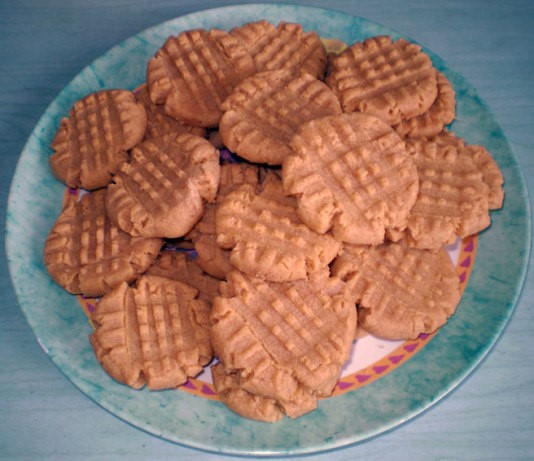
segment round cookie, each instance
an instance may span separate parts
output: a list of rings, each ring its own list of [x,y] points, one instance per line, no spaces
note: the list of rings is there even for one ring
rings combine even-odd
[[[407,244],[416,248],[437,250],[446,244],[454,243],[456,239],[472,235],[490,226],[489,203],[489,187],[484,181],[483,174],[472,156],[459,143],[424,139],[406,138],[407,151],[417,167],[420,182],[419,193],[408,217],[406,225],[402,231],[391,229],[388,235],[390,239],[397,241],[402,238]]]
[[[164,110],[163,105],[159,104],[155,104],[151,101],[146,84],[143,84],[136,93],[137,97],[144,105],[147,115],[147,128],[145,137],[150,138],[159,137],[167,134],[186,133],[194,134],[205,138],[207,134],[205,128],[188,125],[168,115]]]
[[[332,273],[346,282],[358,305],[358,322],[364,330],[377,336],[393,340],[414,339],[422,333],[432,333],[447,322],[448,318],[454,313],[461,297],[459,277],[453,264],[446,251],[442,249],[436,252],[411,248],[401,243],[388,242],[381,245],[370,247],[345,245],[343,254],[337,259],[332,268]]]
[[[78,202],[68,202],[51,229],[44,246],[44,263],[51,277],[68,292],[89,297],[97,297],[103,295],[122,282],[132,282],[149,267],[156,258],[163,243],[161,239],[151,238],[132,237],[112,224],[105,211],[105,189],[84,194]]]
[[[165,112],[171,116],[187,124],[204,127],[216,127],[222,115],[221,105],[233,88],[244,78],[257,72],[253,58],[240,40],[221,30],[194,29],[181,32],[178,36],[170,36],[147,65],[147,83],[151,100],[157,104],[163,104]]]
[[[153,275],[166,278],[185,283],[198,290],[198,298],[207,302],[211,306],[212,300],[218,293],[219,280],[205,273],[197,263],[197,259],[189,256],[186,251],[166,249],[160,252],[158,257],[146,271],[144,275]]]
[[[224,111],[219,128],[223,142],[228,149],[251,162],[280,165],[287,156],[291,154],[289,143],[297,128],[305,122],[316,118],[342,113],[339,101],[332,91],[321,81],[307,73],[295,75],[290,70],[276,70],[259,73],[246,79],[236,87],[222,105]]]
[[[195,261],[205,272],[219,279],[225,279],[226,275],[233,267],[230,261],[231,251],[219,247],[216,242],[217,237],[216,233],[215,216],[218,205],[225,196],[232,190],[242,184],[249,184],[257,188],[259,177],[259,170],[256,166],[244,163],[228,163],[221,165],[221,175],[220,184],[217,195],[216,202],[206,204],[204,213],[201,218],[192,230],[186,237],[192,241],[197,254]]]
[[[282,175],[285,193],[297,196],[298,214],[303,222],[318,233],[324,233],[330,230],[337,240],[357,244],[378,244],[383,242],[386,229],[405,227],[408,214],[416,199],[419,186],[417,170],[414,163],[407,153],[404,142],[392,128],[380,119],[364,114],[354,113],[320,118],[303,124],[292,139],[291,144],[294,154],[287,157],[283,164]]]
[[[238,373],[227,372],[221,363],[217,363],[210,368],[215,389],[220,400],[230,409],[241,416],[247,418],[265,422],[274,422],[278,421],[284,417],[284,413],[278,404],[276,400],[256,395],[243,389],[240,385],[240,381]]]
[[[326,267],[339,253],[341,244],[328,234],[318,234],[301,222],[297,216],[295,199],[284,195],[280,179],[272,173],[262,184],[262,188],[259,192],[251,185],[245,184],[228,193],[219,204],[216,213],[217,244],[222,248],[231,249],[230,261],[234,267],[250,275],[276,282],[304,279],[311,273]]]
[[[102,90],[88,95],[77,101],[69,111],[69,116],[61,120],[58,130],[51,144],[51,148],[55,151],[49,158],[50,166],[55,176],[69,187],[93,190],[107,186],[119,164],[128,159],[128,151],[143,140],[147,125],[147,116],[143,104],[138,101],[133,93],[127,90]]]
[[[421,47],[402,38],[394,41],[389,36],[377,36],[355,43],[330,60],[326,82],[338,97],[345,112],[361,112],[379,117],[387,123],[393,125],[422,114],[428,110],[437,97],[437,80],[436,71],[428,55],[422,51]]]
[[[443,73],[437,71],[437,87],[438,93],[436,99],[429,109],[421,115],[407,119],[394,126],[394,128],[401,136],[416,137],[429,137],[437,135],[443,130],[445,125],[447,125],[453,121],[455,117],[455,111],[456,99],[454,89],[449,81]]]
[[[138,279],[135,286],[131,287],[123,283],[107,294],[98,302],[91,318],[96,327],[90,338],[96,357],[106,372],[116,380],[134,388],[139,388],[145,385],[152,390],[175,388],[200,373],[213,356],[209,336],[209,307],[207,303],[196,298],[197,290],[186,284],[163,277],[145,275]]]
[[[503,188],[504,180],[502,173],[498,165],[489,152],[484,146],[467,144],[464,139],[457,136],[451,132],[445,131],[430,139],[440,145],[452,145],[465,154],[471,157],[482,174],[482,178],[489,188],[488,205],[490,210],[501,209],[504,199],[504,192]]]
[[[204,201],[215,201],[220,176],[219,153],[207,140],[192,134],[184,133],[166,135],[158,138],[147,139],[131,151],[131,162],[124,162],[119,168],[108,188],[106,200],[106,209],[111,220],[124,231],[136,236],[170,238],[180,237],[188,233],[203,214]]]
[[[240,389],[259,397],[275,400],[280,409],[291,418],[295,418],[316,408],[318,397],[330,395],[339,377],[342,367],[349,355],[356,323],[356,311],[352,300],[345,291],[345,284],[338,279],[329,276],[328,268],[313,274],[309,279],[283,283],[268,282],[234,271],[228,274],[228,281],[221,285],[221,296],[215,298],[210,318],[212,323],[210,335],[215,354],[223,365],[226,373],[233,373]]]
[[[237,37],[242,41],[253,57],[257,68],[258,72],[281,69],[287,69],[294,73],[299,72],[306,72],[322,80],[326,69],[327,57],[325,48],[320,38],[316,32],[305,32],[300,24],[294,23],[281,22],[276,26],[264,20],[248,23],[230,30],[230,35]]]
[[[489,189],[488,202],[488,206],[490,210],[496,210],[502,207],[504,199],[504,192],[503,188],[504,180],[503,174],[495,160],[486,148],[481,145],[465,145],[465,148],[468,153],[473,159],[479,170],[482,174],[484,183],[488,185]]]

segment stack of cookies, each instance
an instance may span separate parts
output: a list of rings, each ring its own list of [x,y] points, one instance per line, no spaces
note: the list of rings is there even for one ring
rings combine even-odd
[[[460,301],[459,279],[444,246],[490,226],[490,212],[503,206],[503,176],[486,148],[472,145],[445,129],[455,119],[455,94],[451,84],[419,46],[402,39],[372,37],[331,53],[317,35],[295,24],[258,21],[229,30],[188,30],[169,38],[147,64],[146,83],[136,90],[101,90],[78,101],[62,121],[52,144],[51,169],[69,187],[82,189],[78,202],[68,202],[51,230],[44,249],[44,262],[54,280],[69,292],[100,299],[91,318],[96,329],[89,338],[100,363],[113,378],[134,388],[175,388],[210,364],[217,395],[230,409],[247,418],[272,422],[286,416],[296,418],[315,409],[319,398],[331,395],[356,337],[362,330],[386,339],[411,339],[445,325]]]

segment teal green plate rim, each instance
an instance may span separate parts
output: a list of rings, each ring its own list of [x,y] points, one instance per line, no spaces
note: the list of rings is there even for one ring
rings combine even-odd
[[[49,106],[31,134],[21,154],[11,185],[6,223],[6,247],[10,272],[21,309],[41,346],[65,376],[87,396],[117,417],[142,430],[172,442],[195,448],[219,453],[262,456],[317,453],[364,441],[397,427],[425,411],[458,386],[482,361],[502,334],[514,311],[525,277],[529,259],[531,236],[530,208],[526,186],[520,167],[506,137],[489,109],[471,85],[440,58],[425,48],[435,64],[451,81],[457,93],[457,119],[450,128],[469,143],[485,145],[499,164],[505,179],[505,202],[502,209],[492,213],[492,226],[479,236],[475,267],[457,312],[420,352],[399,368],[371,384],[340,396],[321,401],[317,410],[296,420],[285,419],[273,425],[239,418],[220,403],[179,391],[135,391],[115,382],[105,374],[97,363],[88,340],[91,329],[76,299],[57,286],[48,275],[42,261],[43,244],[60,210],[65,188],[51,174],[48,163],[49,145],[61,118],[76,100],[90,92],[113,87],[133,89],[144,81],[146,62],[169,35],[195,27],[228,29],[246,22],[260,19],[300,22],[306,30],[316,30],[322,37],[339,39],[349,43],[374,35],[387,34],[397,38],[399,33],[365,19],[322,8],[282,4],[248,4],[200,11],[176,18],[145,30],[115,46],[79,73]]]

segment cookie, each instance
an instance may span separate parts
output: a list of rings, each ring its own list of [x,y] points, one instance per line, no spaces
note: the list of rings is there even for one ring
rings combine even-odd
[[[276,400],[256,395],[245,390],[240,385],[239,374],[226,371],[221,363],[217,363],[210,368],[215,389],[220,400],[229,408],[236,413],[243,417],[260,421],[273,423],[278,421],[284,417],[284,413],[282,409],[278,404]]]
[[[68,292],[89,297],[97,297],[103,295],[122,282],[132,282],[149,267],[156,258],[163,243],[161,239],[151,238],[132,237],[112,224],[105,211],[105,189],[84,194],[78,202],[67,202],[50,231],[44,246],[44,263],[51,277]]]
[[[405,226],[408,215],[417,197],[419,184],[416,166],[407,153],[403,140],[390,126],[376,117],[358,113],[354,113],[320,118],[303,124],[292,139],[291,144],[294,154],[287,157],[282,166],[282,175],[285,193],[296,196],[298,204],[298,214],[303,222],[318,233],[324,233],[330,230],[335,238],[344,242],[356,244],[378,244],[384,242],[386,229]]]
[[[466,145],[465,148],[474,161],[482,175],[484,183],[489,186],[488,206],[490,210],[496,210],[502,207],[504,200],[504,188],[503,190],[504,179],[502,172],[495,160],[487,149],[481,145]]]
[[[96,357],[106,372],[117,381],[137,389],[145,385],[152,390],[175,388],[201,372],[204,365],[212,359],[212,350],[209,337],[209,308],[207,302],[196,299],[197,291],[189,285],[163,277],[151,276],[142,276],[132,288],[123,282],[99,301],[92,315],[92,320],[96,327],[90,338]]]
[[[217,237],[216,232],[215,217],[218,204],[229,192],[242,184],[249,184],[257,188],[259,177],[259,170],[256,166],[244,163],[230,163],[221,165],[221,178],[216,203],[210,203],[206,204],[204,213],[201,218],[192,230],[186,237],[192,241],[197,254],[195,261],[207,274],[219,279],[224,279],[226,275],[233,267],[230,261],[230,257],[231,251],[218,247],[216,240]]]
[[[240,40],[221,30],[211,30],[197,29],[183,31],[177,36],[170,36],[147,65],[147,78],[148,90],[153,103],[162,104],[167,114],[187,124],[204,127],[216,127],[222,115],[221,104],[240,81],[257,71],[253,58]]]
[[[151,101],[146,84],[143,84],[136,93],[137,98],[143,103],[147,114],[147,128],[145,137],[150,138],[159,137],[168,134],[185,133],[189,133],[206,138],[207,132],[205,128],[188,125],[167,115],[162,105],[155,104]]]
[[[501,208],[504,200],[504,192],[503,188],[504,180],[502,173],[498,165],[488,150],[482,145],[473,145],[466,143],[465,139],[459,137],[451,132],[445,131],[430,139],[441,145],[453,144],[458,149],[471,157],[482,174],[483,181],[489,186],[488,206],[490,210],[496,210]]]
[[[388,237],[396,241],[402,238],[407,244],[416,248],[436,250],[447,244],[453,243],[456,239],[472,235],[490,226],[489,203],[489,187],[484,181],[483,175],[473,158],[460,146],[453,143],[434,140],[407,138],[406,144],[409,155],[417,166],[420,184],[417,200],[410,212],[405,229],[399,233],[392,229]]]
[[[102,90],[86,96],[75,103],[69,112],[69,116],[62,119],[51,145],[54,152],[49,159],[51,170],[58,179],[70,187],[93,190],[107,186],[120,163],[128,159],[128,151],[141,142],[145,134],[147,123],[147,115],[144,107],[129,90]]]
[[[109,217],[118,227],[134,236],[172,238],[181,237],[191,230],[203,213],[204,201],[215,201],[220,176],[219,153],[207,140],[195,135],[184,133],[148,139],[132,150],[130,162],[124,162],[119,168],[108,188],[106,200],[106,207]]]
[[[145,273],[147,275],[153,275],[166,278],[185,283],[198,290],[198,298],[205,301],[211,306],[212,300],[218,293],[219,280],[205,273],[197,263],[197,259],[190,256],[187,252],[173,249],[166,249],[160,252],[158,257]]]
[[[280,165],[287,156],[291,154],[289,143],[297,128],[305,122],[316,118],[342,113],[339,101],[332,91],[321,81],[309,74],[305,73],[294,75],[288,70],[276,70],[259,73],[246,79],[236,87],[222,105],[224,113],[219,128],[222,140],[226,147],[248,161],[273,165]]]
[[[296,203],[294,198],[285,196],[280,179],[273,174],[262,183],[262,190],[258,192],[252,185],[245,184],[227,194],[219,204],[216,213],[216,221],[217,243],[220,247],[232,250],[230,257],[231,264],[236,268],[250,275],[268,280],[277,282],[304,279],[311,273],[327,266],[339,252],[342,245],[330,235],[316,233],[300,221],[296,213]]]
[[[328,269],[314,273],[309,279],[282,283],[267,282],[236,271],[230,272],[227,283],[221,285],[221,296],[215,298],[210,318],[212,323],[210,335],[215,354],[223,365],[226,373],[231,373],[241,389],[253,395],[274,400],[282,411],[293,419],[316,408],[318,397],[330,395],[339,377],[342,366],[347,359],[353,339],[356,321],[356,310],[352,301],[347,295],[344,284],[338,279],[329,276]]]
[[[450,316],[455,312],[461,296],[459,278],[450,257],[443,248],[436,252],[411,248],[402,243],[388,242],[374,247],[345,245],[343,254],[336,260],[331,272],[346,282],[358,305],[358,322],[365,331],[380,337],[393,340],[414,339],[423,333],[432,333],[445,324]]]
[[[445,126],[449,124],[454,120],[455,116],[456,97],[453,87],[445,75],[441,72],[437,72],[437,95],[436,99],[425,113],[418,116],[407,119],[394,126],[394,128],[401,136],[418,137],[431,137],[437,135],[442,132]]]
[[[279,22],[277,26],[265,20],[248,23],[230,30],[230,35],[238,38],[242,41],[253,57],[258,72],[271,70],[286,69],[293,73],[305,72],[320,79],[324,77],[327,58],[325,47],[317,33],[313,31],[305,32],[300,24],[295,23]]]
[[[437,97],[437,78],[436,71],[429,56],[421,50],[421,47],[402,38],[394,41],[389,36],[376,36],[353,44],[330,60],[326,82],[338,97],[345,112],[361,112],[379,117],[387,123],[393,125],[422,114],[428,110]]]

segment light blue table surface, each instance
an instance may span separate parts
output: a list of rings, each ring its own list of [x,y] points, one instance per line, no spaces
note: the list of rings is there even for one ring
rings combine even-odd
[[[114,45],[146,28],[187,13],[208,8],[249,2],[154,0],[1,0],[0,5],[0,181],[2,223],[5,219],[9,188],[20,153],[39,118],[65,85],[86,66]],[[49,359],[38,344],[19,307],[9,275],[3,244],[0,266],[0,460],[222,460],[235,458],[204,452],[167,442],[133,427],[101,408],[74,387]],[[534,340],[534,280],[530,269],[512,320],[488,357],[457,389],[420,416],[387,433],[362,443],[326,453],[296,458],[333,461],[363,459],[398,460],[534,460],[534,369],[532,352]],[[397,1],[392,0],[326,1],[289,2],[326,7],[380,23],[420,42],[442,58],[473,85],[495,115],[517,157],[530,190],[534,190],[534,3],[530,0],[497,1],[457,0],[429,1],[419,0]]]

